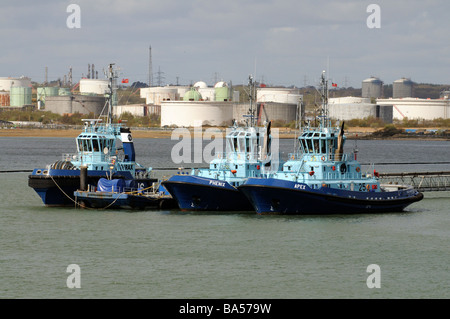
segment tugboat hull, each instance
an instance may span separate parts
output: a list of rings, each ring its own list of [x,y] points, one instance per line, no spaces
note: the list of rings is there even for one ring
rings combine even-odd
[[[305,214],[309,215],[324,214],[342,214],[373,213],[394,212],[401,211],[410,204],[419,201],[423,198],[423,194],[411,188],[396,191],[384,192],[361,192],[327,188],[313,189],[305,184],[288,181],[271,179],[250,179],[238,188],[249,200],[258,214]]]
[[[253,211],[253,207],[245,196],[234,187],[227,182],[223,181],[195,176],[180,176],[176,175],[161,183],[177,202],[180,209],[185,210],[210,211]]]

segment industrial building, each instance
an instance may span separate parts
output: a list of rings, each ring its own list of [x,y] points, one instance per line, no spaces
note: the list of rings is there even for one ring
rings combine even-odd
[[[382,119],[385,123],[392,123],[393,110],[392,105],[379,105],[379,103],[371,103],[371,98],[367,97],[344,97],[340,98],[329,98],[329,117],[333,119],[342,120],[361,119],[370,117]]]
[[[433,99],[405,98],[391,98],[387,99],[377,99],[377,104],[383,107],[393,107],[393,119],[402,120],[405,118],[412,119],[434,120],[439,118],[446,119],[450,118],[450,102],[449,98]]]
[[[219,82],[213,87],[208,87],[205,82],[200,81],[195,83],[192,87],[169,87],[141,89],[141,98],[143,94],[147,97],[146,102],[160,103],[161,107],[161,126],[175,126],[179,127],[200,126],[226,126],[230,125],[233,119],[233,113],[234,99],[239,100],[239,93],[234,91],[224,82]]]
[[[44,110],[63,115],[66,114],[80,113],[81,114],[88,114],[92,112],[96,116],[100,115],[106,103],[106,98],[103,96],[96,96],[74,95],[58,95],[56,96],[47,96],[46,99]]]
[[[219,126],[227,126],[231,124],[233,120],[241,121],[244,115],[248,114],[249,107],[249,103],[239,103],[239,92],[232,90],[227,83],[222,81],[217,83],[212,87],[208,87],[205,82],[200,81],[195,83],[192,87],[175,87],[153,88],[141,89],[141,97],[146,96],[146,103],[161,103],[161,126],[174,126],[185,127],[202,125]],[[297,89],[273,88],[257,88],[257,99],[255,107],[255,115],[260,123],[269,120],[277,120],[287,124],[297,119],[299,112],[302,112],[302,96]]]
[[[369,78],[362,81],[362,97],[365,98],[381,98],[383,94],[383,82],[378,78],[373,76]]]
[[[393,98],[383,99],[383,81],[373,76],[362,81],[362,85],[361,98],[357,97],[351,97],[335,98],[329,99],[329,117],[341,120],[362,119],[370,117],[378,118],[382,120],[386,123],[392,123],[394,119],[398,119],[406,116],[401,114],[417,115],[421,112],[426,112],[426,108],[417,106],[427,104],[422,102],[417,103],[418,99],[413,98],[413,90],[414,82],[407,78],[403,77],[393,82]],[[440,112],[430,112],[436,114]]]
[[[161,115],[160,114],[160,107],[157,107],[153,105],[137,104],[129,104],[125,105],[118,105],[113,108],[113,115],[119,117],[124,113],[129,113],[134,116],[147,116],[151,114]]]
[[[0,77],[0,106],[21,107],[25,105],[30,105],[32,102],[32,90],[31,79],[22,75],[21,77]]]
[[[410,79],[406,78],[402,78],[393,82],[393,98],[395,99],[400,98],[404,98],[413,97],[413,86],[414,84]]]
[[[80,94],[85,95],[91,95],[95,94],[99,95],[103,95],[109,92],[108,85],[109,84],[107,79],[96,79],[84,78],[80,80],[79,84],[79,88]]]
[[[255,116],[257,117],[258,123],[262,123],[266,121],[276,121],[283,124],[287,124],[300,119],[304,117],[305,110],[303,102],[303,96],[298,88],[273,88],[262,87],[257,88],[256,97],[256,109]],[[249,108],[248,104],[236,104],[234,108],[233,118],[238,120],[242,119],[245,114],[247,114]]]
[[[31,79],[27,77],[23,76],[19,77],[0,77],[0,91],[5,91],[9,92],[10,91],[12,87],[31,87]]]
[[[75,113],[86,114],[92,113],[96,116],[100,115],[105,108],[106,100],[105,94],[108,92],[108,80],[104,79],[98,79],[82,78],[79,83],[79,94],[73,94],[69,88],[49,87],[37,87],[37,105],[39,110],[44,110],[63,115],[64,114],[71,114]],[[113,97],[113,101],[117,101],[117,97]]]
[[[202,126],[227,126],[231,125],[233,118],[233,110],[234,102],[200,101],[167,101],[162,103],[161,108],[161,126],[175,126],[179,127]]]

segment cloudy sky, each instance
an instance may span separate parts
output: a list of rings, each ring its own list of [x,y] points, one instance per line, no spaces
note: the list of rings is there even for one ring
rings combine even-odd
[[[120,67],[120,77],[129,79],[130,83],[137,81],[148,82],[149,46],[152,47],[153,78],[156,83],[160,69],[162,84],[190,84],[201,80],[213,86],[215,80],[231,81],[235,84],[246,84],[249,73],[268,84],[290,86],[316,85],[322,70],[328,70],[329,78],[341,87],[347,86],[360,87],[362,80],[375,75],[388,84],[404,76],[418,83],[450,84],[449,0],[334,0],[192,0],[188,1],[176,0],[52,0],[2,0],[0,6],[0,31],[2,42],[0,53],[0,77],[25,75],[38,82],[44,81],[47,66],[49,81],[62,78],[72,65],[74,82],[87,73],[89,64],[93,64],[103,78],[103,68],[112,62]],[[69,4],[77,4],[80,9],[79,21],[74,15],[75,11],[67,11]],[[380,10],[378,20],[375,11],[368,11],[369,4],[377,4]],[[368,18],[372,23],[379,22],[379,28],[368,28]],[[80,21],[80,28],[70,28],[69,24]]]

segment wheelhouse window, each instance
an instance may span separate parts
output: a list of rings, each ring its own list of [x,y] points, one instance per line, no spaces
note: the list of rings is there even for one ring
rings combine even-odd
[[[98,139],[94,139],[92,140],[93,146],[93,151],[96,152],[100,151],[101,149],[99,145],[99,143]]]

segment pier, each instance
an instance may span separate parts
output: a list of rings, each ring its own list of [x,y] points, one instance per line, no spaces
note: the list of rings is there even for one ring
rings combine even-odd
[[[404,185],[412,185],[416,189],[422,192],[429,191],[450,191],[450,171],[442,171],[440,172],[416,172],[394,173],[379,173],[380,182],[383,184]]]

